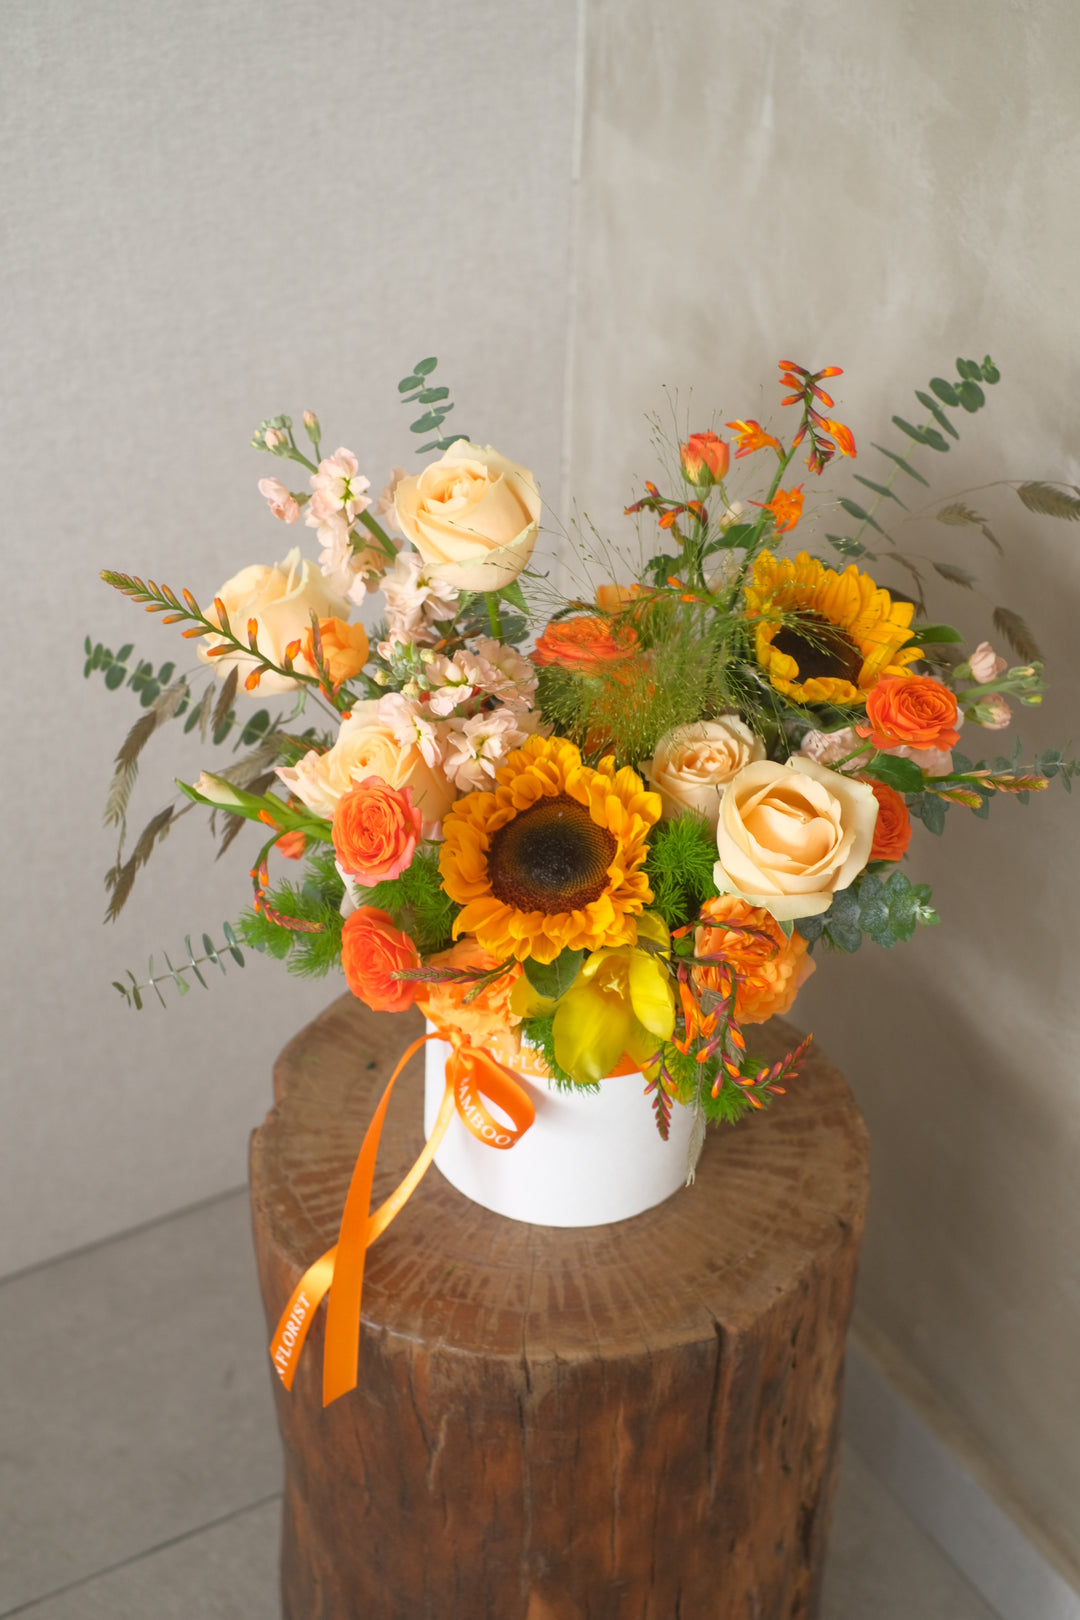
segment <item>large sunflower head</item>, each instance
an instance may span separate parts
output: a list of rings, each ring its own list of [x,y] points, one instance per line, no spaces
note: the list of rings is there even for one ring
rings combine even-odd
[[[914,609],[912,603],[897,601],[853,564],[839,574],[803,552],[794,559],[779,559],[764,551],[756,558],[745,596],[748,617],[755,621],[756,659],[775,689],[799,703],[861,704],[882,676],[907,676],[908,666],[922,655],[918,646],[905,646]]]
[[[594,950],[637,942],[636,918],[653,897],[643,867],[649,830],[661,816],[661,801],[629,767],[616,771],[612,760],[604,760],[596,770],[582,765],[579,749],[564,739],[531,736],[498,773],[496,791],[472,793],[456,801],[444,819],[440,867],[445,892],[463,907],[454,924],[455,935],[469,933],[497,957],[551,963],[564,948]]]

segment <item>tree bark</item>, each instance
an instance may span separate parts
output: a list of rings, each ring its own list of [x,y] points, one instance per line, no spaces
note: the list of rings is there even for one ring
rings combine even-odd
[[[867,1194],[867,1145],[863,1123],[842,1076],[814,1049],[800,1076],[767,1112],[710,1135],[694,1184],[655,1209],[614,1226],[565,1230],[514,1223],[465,1200],[433,1169],[367,1259],[358,1388],[323,1411],[320,1398],[324,1307],[319,1308],[290,1393],[273,1376],[286,1458],[283,1588],[285,1620],[809,1620],[816,1614],[834,1478],[843,1354]],[[275,1107],[252,1139],[251,1174],[255,1241],[267,1318],[272,1329],[302,1271],[333,1242],[362,1133],[396,1057],[421,1028],[418,1017],[375,1015],[346,995],[288,1044],[275,1069]],[[399,1083],[382,1139],[374,1202],[390,1192],[421,1149],[422,1055]],[[755,1049],[774,1059],[797,1037],[777,1020],[759,1031]]]

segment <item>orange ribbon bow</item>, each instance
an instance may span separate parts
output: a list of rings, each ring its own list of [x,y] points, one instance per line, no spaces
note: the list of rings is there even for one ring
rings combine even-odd
[[[531,1126],[535,1118],[534,1103],[515,1075],[488,1053],[462,1043],[454,1031],[453,1050],[446,1064],[446,1087],[431,1134],[412,1168],[382,1205],[370,1213],[370,1200],[379,1141],[394,1085],[405,1066],[426,1042],[442,1035],[425,1035],[413,1043],[400,1059],[384,1091],[364,1137],[350,1183],[337,1243],[306,1270],[283,1311],[269,1348],[274,1365],[286,1388],[291,1388],[299,1356],[317,1307],[329,1289],[323,1369],[323,1406],[356,1387],[362,1290],[366,1251],[408,1201],[436,1153],[456,1110],[473,1136],[497,1149],[510,1149]],[[484,1105],[481,1095],[507,1114],[513,1125],[499,1124]]]

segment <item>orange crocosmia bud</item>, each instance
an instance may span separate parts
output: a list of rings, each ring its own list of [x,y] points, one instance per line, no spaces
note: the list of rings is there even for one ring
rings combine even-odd
[[[842,455],[855,458],[856,454],[855,441],[850,429],[843,424],[835,421],[826,420],[824,425],[826,430],[834,439]]]
[[[772,514],[777,532],[783,533],[793,529],[801,518],[804,503],[803,486],[799,485],[790,491],[778,490],[772,501],[765,504],[763,508]],[[753,502],[754,505],[762,506],[762,503]]]
[[[779,452],[780,448],[779,441],[765,431],[757,421],[751,419],[746,421],[738,420],[724,424],[738,434],[738,447],[736,451],[736,459],[766,447],[772,447]]]
[[[698,487],[708,488],[726,475],[730,461],[730,446],[712,431],[690,435],[688,441],[680,446],[680,455],[683,472],[688,481]]]

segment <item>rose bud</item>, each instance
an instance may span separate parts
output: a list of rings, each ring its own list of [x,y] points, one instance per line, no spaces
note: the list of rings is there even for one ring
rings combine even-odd
[[[730,461],[730,447],[713,432],[691,434],[688,441],[680,446],[680,457],[684,475],[688,482],[699,488],[708,488],[725,477]]]

